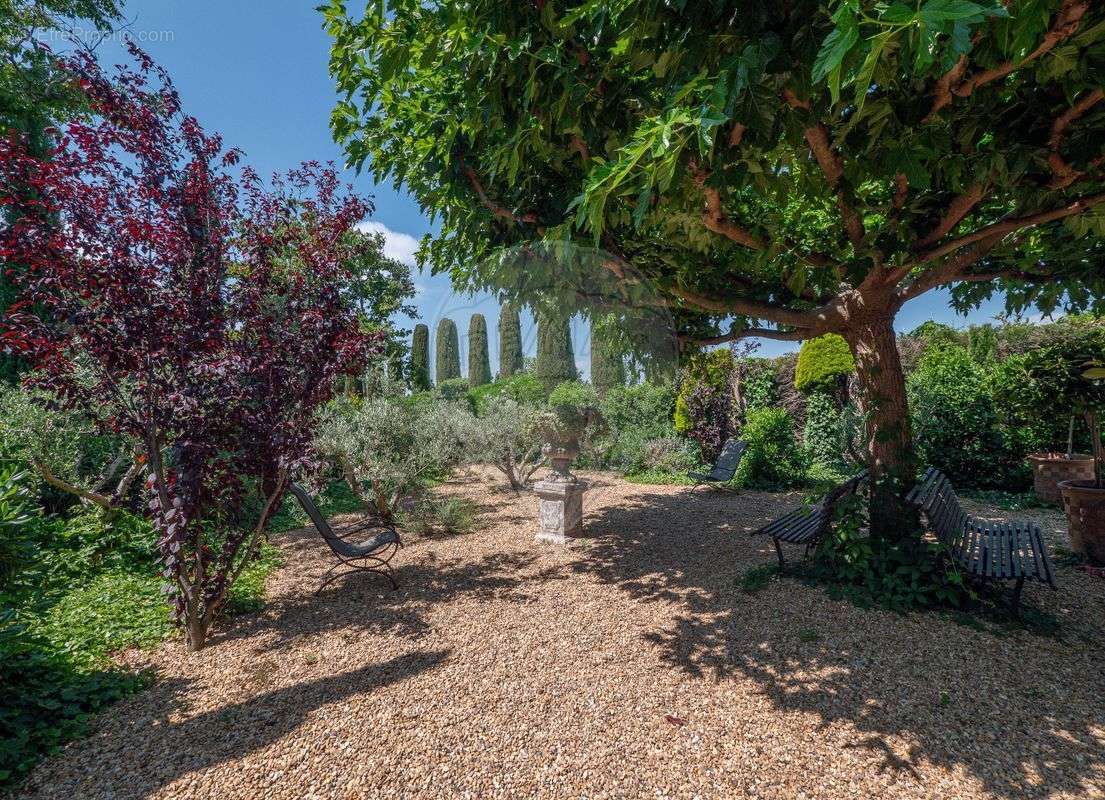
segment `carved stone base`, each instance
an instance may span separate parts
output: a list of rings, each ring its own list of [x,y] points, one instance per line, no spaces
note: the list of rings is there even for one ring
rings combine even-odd
[[[536,542],[556,544],[566,544],[569,538],[577,537],[582,534],[583,496],[589,487],[585,481],[541,481],[534,484],[534,490],[539,497],[538,530],[535,537]]]

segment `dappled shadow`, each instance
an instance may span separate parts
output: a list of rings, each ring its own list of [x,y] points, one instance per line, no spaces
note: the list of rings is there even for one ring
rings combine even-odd
[[[392,684],[401,683],[442,665],[450,654],[445,649],[410,653],[348,671],[251,695],[246,699],[195,714],[188,710],[191,680],[169,679],[159,681],[131,705],[124,724],[115,724],[106,731],[115,753],[125,754],[129,762],[146,764],[142,770],[99,770],[94,789],[83,783],[83,776],[72,778],[82,784],[70,787],[72,797],[147,798],[176,780],[267,747],[300,728],[311,715],[330,706],[342,706]],[[36,774],[33,779],[46,778],[47,774]],[[35,790],[34,781],[25,788]]]
[[[575,570],[615,586],[638,600],[675,603],[676,611],[665,626],[641,633],[665,663],[697,679],[748,681],[780,711],[817,715],[821,730],[838,724],[851,725],[860,735],[847,746],[877,754],[884,770],[918,780],[918,766],[927,762],[975,776],[989,790],[1004,797],[1047,797],[1061,790],[1081,794],[1105,784],[1105,711],[1099,701],[1105,686],[1105,642],[1083,632],[1100,629],[1083,623],[1101,613],[1100,591],[1069,569],[1061,572],[1059,593],[1032,586],[1025,599],[1082,634],[1049,639],[1021,630],[991,632],[957,624],[937,614],[895,615],[830,599],[824,591],[785,576],[755,595],[742,592],[734,583],[747,568],[775,561],[771,542],[748,533],[802,499],[796,493],[781,504],[777,496],[665,493],[643,490],[590,515],[587,555],[573,564]]]

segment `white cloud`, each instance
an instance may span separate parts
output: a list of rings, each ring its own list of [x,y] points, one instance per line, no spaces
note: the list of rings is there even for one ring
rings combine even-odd
[[[410,266],[416,266],[415,254],[419,245],[419,241],[408,234],[391,230],[381,222],[375,221],[366,221],[357,225],[358,229],[365,232],[383,234],[385,241],[383,252],[385,256]]]

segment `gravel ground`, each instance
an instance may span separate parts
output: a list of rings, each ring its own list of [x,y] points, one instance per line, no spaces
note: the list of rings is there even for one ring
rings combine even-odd
[[[405,797],[1094,798],[1105,797],[1105,634],[1102,630],[1104,582],[1061,566],[1059,592],[1029,586],[1024,600],[1058,625],[1052,636],[986,619],[967,624],[934,613],[901,616],[829,599],[824,590],[784,577],[752,595],[735,588],[733,579],[749,567],[774,561],[771,544],[746,533],[795,503],[799,495],[698,493],[675,487],[637,486],[600,474],[587,498],[587,537],[566,548],[532,544],[535,496],[509,494],[485,474],[443,488],[481,504],[481,519],[473,534],[415,539],[396,557],[401,589],[389,593],[378,578],[358,575],[311,594],[330,559],[319,536],[305,530],[280,537],[288,562],[271,580],[266,610],[237,620],[202,653],[188,656],[179,642],[119,656],[132,666],[155,668],[159,678],[151,689],[113,707],[97,719],[92,734],[39,767],[24,788],[26,798],[376,798]],[[1065,527],[1058,512],[1035,512],[1058,545]]]

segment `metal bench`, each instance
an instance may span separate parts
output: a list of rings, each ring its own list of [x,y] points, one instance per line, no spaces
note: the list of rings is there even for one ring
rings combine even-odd
[[[984,582],[991,580],[1015,580],[1012,605],[1013,612],[1018,614],[1022,588],[1026,580],[1033,580],[1056,588],[1054,573],[1039,526],[1029,521],[1015,521],[1007,523],[987,522],[971,516],[964,511],[949,478],[931,466],[905,499],[923,512],[938,540],[942,543],[953,562],[968,575]]]
[[[301,505],[313,524],[339,561],[324,574],[322,582],[316,590],[316,595],[328,584],[340,577],[357,572],[369,572],[383,576],[390,582],[393,589],[399,588],[389,561],[403,544],[396,528],[373,519],[361,524],[341,529],[340,533],[335,531],[321,513],[308,493],[299,484],[289,483],[288,489]],[[347,541],[348,537],[363,536],[371,530],[379,530],[376,534],[357,543]],[[342,566],[349,568],[338,572]]]
[[[706,473],[689,472],[687,476],[695,482],[692,491],[703,485],[727,483],[733,478],[747,447],[744,441],[728,439],[723,446],[716,462],[710,472]]]
[[[753,535],[767,535],[772,538],[781,569],[785,564],[781,543],[805,545],[803,557],[823,538],[829,529],[836,505],[845,497],[855,494],[867,479],[868,473],[864,470],[848,480],[834,487],[822,497],[820,501],[811,508],[802,506],[793,510],[753,532]]]

